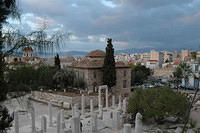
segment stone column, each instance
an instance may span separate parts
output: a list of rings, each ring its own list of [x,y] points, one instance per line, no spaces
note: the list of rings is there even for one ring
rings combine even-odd
[[[78,110],[78,105],[77,102],[74,106],[74,115],[80,117],[79,108]]]
[[[93,99],[90,99],[90,112],[93,113],[94,109],[93,103]]]
[[[49,122],[49,126],[53,126],[52,117],[52,105],[50,101],[48,104],[48,108]]]
[[[124,124],[124,126],[123,133],[131,133],[131,124]]]
[[[100,109],[101,104],[102,106],[101,101],[101,86],[99,86],[98,94],[99,93],[98,97],[98,101],[99,111]]]
[[[108,87],[106,87],[106,108],[107,110],[109,105],[108,96]]]
[[[61,129],[64,129],[65,128],[64,115],[64,109],[62,109],[61,112]]]
[[[81,109],[81,114],[84,115],[85,111],[85,97],[82,93],[81,104],[81,105],[82,111]]]
[[[71,125],[72,133],[80,133],[80,118],[76,116],[72,117],[71,121]]]
[[[121,110],[122,107],[120,106],[122,106],[121,103],[122,105],[121,100],[121,95],[119,95],[119,99],[118,110]]]
[[[135,125],[135,132],[133,133],[142,133],[142,115],[139,113],[136,114]]]
[[[75,114],[74,106],[70,107],[72,108],[72,116],[76,115]]]
[[[92,113],[91,118],[91,129],[92,133],[96,133],[97,131],[97,114],[96,113]]]
[[[112,106],[114,109],[115,105],[115,96],[113,94],[112,99]]]
[[[61,133],[61,118],[60,120],[61,116],[60,110],[57,114],[57,118],[56,125],[57,133]]]
[[[103,107],[104,106],[100,105],[99,110],[99,116],[97,117],[102,118],[103,112]]]
[[[118,111],[113,111],[113,121],[114,123],[113,124],[115,128],[119,129],[121,125],[120,124],[120,112]]]
[[[32,132],[35,132],[35,128],[36,130],[35,125],[35,111],[34,106],[31,111],[31,115],[32,125]]]
[[[78,112],[79,111],[77,102],[74,106],[74,112]]]
[[[126,105],[127,103],[126,102],[126,98],[124,98],[123,101],[123,114],[125,114],[127,109]]]
[[[14,114],[14,125],[15,133],[19,133],[19,120],[18,111],[15,111]]]
[[[41,127],[42,133],[47,132],[47,118],[44,116],[42,116],[41,119]]]

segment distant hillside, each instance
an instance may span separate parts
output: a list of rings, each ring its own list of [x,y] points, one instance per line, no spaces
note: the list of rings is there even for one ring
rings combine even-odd
[[[176,51],[174,50],[180,51],[181,49],[166,48],[165,49],[161,48],[129,48],[131,49],[117,50],[116,49],[115,54],[125,53],[129,54],[134,53],[144,53],[149,52],[153,49],[157,51],[167,50],[170,51]]]
[[[89,53],[88,52],[82,51],[81,51],[69,51],[65,52],[58,52],[58,53],[60,57],[71,56],[82,56],[80,57],[85,56]],[[42,53],[38,52],[34,52],[34,56],[47,58],[50,57],[54,57],[57,53],[56,52],[52,53],[48,52]],[[14,55],[21,56],[22,56],[22,53],[20,52],[15,52]]]

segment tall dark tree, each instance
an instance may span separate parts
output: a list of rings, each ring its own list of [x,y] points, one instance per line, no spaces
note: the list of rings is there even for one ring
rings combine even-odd
[[[61,68],[59,55],[57,54],[55,57],[55,67],[59,69]]]
[[[111,88],[112,87],[115,85],[116,85],[116,75],[115,64],[114,53],[114,49],[112,44],[112,40],[110,37],[107,41],[106,54],[104,59],[103,72],[103,84],[107,85],[110,91],[112,91]]]
[[[8,90],[4,89],[6,86],[6,84],[4,78],[5,65],[3,49],[4,47],[3,34],[2,29],[3,31],[3,23],[5,23],[7,19],[10,15],[17,16],[15,13],[16,13],[16,8],[17,10],[15,0],[0,0],[0,89],[1,93],[0,97],[0,101],[4,99],[5,99],[7,91]]]

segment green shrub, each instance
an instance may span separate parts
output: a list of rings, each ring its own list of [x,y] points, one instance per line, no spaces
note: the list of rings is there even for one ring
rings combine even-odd
[[[137,112],[139,112],[143,115],[143,119],[146,120],[150,118],[154,118],[158,123],[158,121],[163,119],[163,118],[171,116],[176,117],[180,120],[184,120],[185,119],[185,115],[187,111],[189,105],[189,101],[185,95],[178,92],[174,92],[172,89],[168,88],[151,88],[144,90],[140,88],[136,88],[129,100],[128,108],[128,112],[135,116]]]

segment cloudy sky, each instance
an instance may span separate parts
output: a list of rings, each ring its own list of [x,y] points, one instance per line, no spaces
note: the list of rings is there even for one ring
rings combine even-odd
[[[100,49],[104,50],[106,46],[106,38],[110,37],[113,38],[114,49],[143,48],[159,48],[166,49],[170,48],[177,49],[183,48],[192,49],[200,49],[200,0],[19,0],[19,6],[22,11],[22,17],[20,27],[22,30],[27,32],[36,29],[41,26],[42,23],[48,23],[48,29],[53,32],[60,29],[63,31],[73,33],[62,48],[63,51],[74,50],[80,50],[89,51],[95,49]]]

